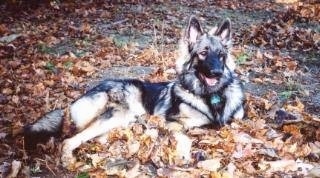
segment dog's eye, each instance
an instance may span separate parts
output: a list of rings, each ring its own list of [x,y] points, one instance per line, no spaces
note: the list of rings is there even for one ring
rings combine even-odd
[[[198,54],[204,57],[207,56],[208,52],[209,51],[203,51]]]
[[[220,61],[223,61],[226,57],[227,56],[223,51],[219,51],[218,54]]]

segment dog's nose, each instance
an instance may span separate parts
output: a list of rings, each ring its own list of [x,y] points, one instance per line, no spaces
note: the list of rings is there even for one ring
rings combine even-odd
[[[210,75],[217,77],[221,77],[223,73],[222,71],[218,70],[210,70]]]

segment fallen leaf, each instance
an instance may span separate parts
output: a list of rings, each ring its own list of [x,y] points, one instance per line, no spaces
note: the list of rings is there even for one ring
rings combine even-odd
[[[14,91],[10,88],[3,88],[2,91],[2,93],[6,95],[10,95],[13,94]]]
[[[315,155],[320,155],[320,142],[318,141],[317,141],[313,143],[309,143],[310,148],[312,153],[317,154]]]
[[[300,130],[298,126],[296,125],[290,124],[292,125],[287,125],[283,126],[283,130],[285,133],[289,133],[293,136],[297,138],[301,138],[302,137],[302,133],[301,135]]]
[[[91,74],[95,71],[95,67],[87,61],[80,61],[76,63],[75,63],[73,71],[74,69],[74,71],[81,70],[79,71],[83,72],[87,73],[87,75]]]
[[[208,171],[212,171],[213,172],[219,170],[217,169],[221,167],[221,162],[220,164],[221,158],[214,158],[216,159],[212,159],[201,161],[200,160],[197,164],[197,167]]]
[[[6,138],[5,137],[9,134],[2,132],[0,132],[0,139]]]
[[[253,156],[256,152],[256,149],[252,148],[252,144],[248,144],[243,146],[242,144],[238,144],[237,146],[236,144],[236,148],[232,155],[232,157],[239,159],[241,158],[245,158]]]
[[[179,123],[175,122],[171,122],[167,124],[166,127],[169,131],[177,132],[181,132],[183,129],[183,125]]]
[[[299,1],[297,0],[277,0],[274,2],[279,3],[284,3],[288,4],[291,3],[295,3]]]
[[[252,174],[256,172],[256,169],[253,165],[253,161],[248,160],[248,161],[243,162],[241,165],[246,173]]]
[[[101,162],[105,161],[105,158],[96,153],[97,154],[87,154],[88,158],[92,159],[91,160],[91,162],[94,167],[98,167],[98,166]]]
[[[130,169],[126,172],[124,177],[134,178],[141,177],[140,173],[141,174],[139,167],[140,169],[140,165],[138,162],[134,167]]]
[[[267,139],[270,140],[281,137],[282,134],[279,133],[273,129],[269,128],[271,129],[267,129],[269,130],[266,132]]]
[[[287,111],[292,112],[303,112],[304,110],[304,105],[297,97],[296,100],[292,103],[287,103],[284,107]]]
[[[137,141],[130,141],[128,144],[128,152],[127,157],[130,157],[138,152],[140,147],[140,143]]]
[[[19,98],[17,95],[13,95],[12,98],[13,103],[18,104],[20,99]]]
[[[310,170],[307,175],[309,176],[307,177],[320,177],[320,165],[319,167],[315,167]]]
[[[298,167],[297,163],[293,160],[279,160],[275,161],[263,161],[260,163],[259,164],[260,169],[264,171],[273,172],[282,171],[286,172],[293,171],[297,171]]]
[[[20,34],[10,34],[12,35],[5,36],[0,38],[0,43],[10,43],[19,37],[23,35]]]
[[[11,171],[7,177],[9,178],[13,178],[17,177],[18,174],[21,168],[22,164],[22,162],[20,161],[13,160],[11,164]]]
[[[190,173],[186,171],[180,170],[176,170],[168,168],[160,168],[158,169],[157,170],[157,175],[161,177],[175,178],[190,177]],[[193,171],[191,175],[193,176],[191,177],[199,177],[199,172],[197,175],[197,172]]]
[[[275,120],[276,124],[282,125],[284,123],[292,123],[302,121],[298,119],[298,118],[291,114],[286,112],[287,111],[281,110],[279,110],[275,112]]]
[[[264,149],[260,149],[258,153],[264,155],[268,156],[272,158],[278,158],[279,157],[276,152],[275,149],[271,148],[266,148]]]
[[[234,177],[235,172],[237,168],[234,163],[230,162],[227,166],[227,171],[230,176],[231,174],[231,177]]]
[[[4,161],[4,162],[1,163],[0,168],[0,175],[2,176],[9,172],[10,170],[10,163]]]
[[[260,144],[264,142],[260,140],[252,137],[246,133],[242,132],[238,133],[233,135],[235,136],[233,137],[235,142],[238,143],[246,144],[255,143],[260,143]]]

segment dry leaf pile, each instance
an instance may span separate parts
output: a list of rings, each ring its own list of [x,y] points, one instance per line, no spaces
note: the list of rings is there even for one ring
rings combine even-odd
[[[0,11],[4,14],[0,19],[0,174],[13,177],[20,176],[51,176],[86,177],[90,176],[149,177],[273,177],[320,176],[320,142],[319,97],[320,79],[319,63],[310,60],[312,65],[308,65],[308,59],[319,58],[319,3],[311,1],[217,1],[139,2],[128,1],[116,2],[92,1],[48,1],[51,3],[39,3],[37,8],[26,6],[11,9],[15,2],[10,0],[10,8],[0,3]],[[156,71],[142,79],[154,81],[165,81],[174,77],[174,61],[176,57],[176,45],[187,18],[191,13],[210,21],[214,21],[221,17],[229,17],[234,24],[235,45],[232,52],[238,65],[237,73],[243,82],[246,89],[246,119],[234,122],[221,128],[206,127],[182,130],[180,124],[166,125],[162,118],[151,116],[144,116],[127,128],[116,128],[104,137],[83,144],[75,153],[78,160],[71,170],[63,169],[59,161],[61,139],[52,139],[46,144],[38,145],[37,149],[27,153],[23,145],[22,136],[12,137],[12,132],[55,108],[64,107],[86,91],[91,80],[99,79],[101,72],[116,66],[149,66],[156,67]],[[177,130],[183,132],[191,144],[189,161],[182,159],[176,135]],[[271,15],[257,20],[256,12]]]

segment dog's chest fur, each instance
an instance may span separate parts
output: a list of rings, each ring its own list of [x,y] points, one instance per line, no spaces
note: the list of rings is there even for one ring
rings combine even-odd
[[[188,119],[191,122],[200,121],[199,125],[216,122],[221,115],[223,111],[225,104],[225,99],[222,92],[212,94],[212,96],[199,96],[192,93],[185,89],[177,83],[168,83],[167,87],[163,87],[158,91],[152,91],[148,89],[153,94],[149,94],[145,100],[146,103],[149,103],[146,106],[151,114],[160,115],[165,116],[167,120],[174,120],[183,121]],[[150,97],[155,94],[159,97]],[[154,98],[159,98],[156,100],[152,99]],[[149,88],[153,86],[147,86]],[[150,110],[152,106],[153,104],[152,110]]]

